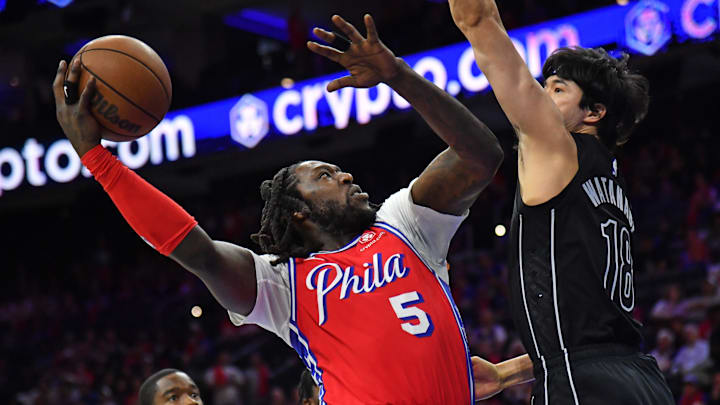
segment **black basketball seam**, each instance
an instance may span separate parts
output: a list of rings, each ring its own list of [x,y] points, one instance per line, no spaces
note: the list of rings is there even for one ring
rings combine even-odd
[[[136,140],[147,134],[144,134],[140,136],[135,136],[127,135],[116,132],[115,131],[111,129],[106,127],[100,123],[103,127],[103,128],[116,135],[125,138],[130,138],[126,140],[129,141]],[[123,142],[121,141],[112,141],[115,142]]]
[[[101,82],[107,87],[131,104],[150,117],[158,123],[161,121],[152,114],[134,102],[126,96],[114,88],[105,81],[91,70],[83,63],[81,57],[80,62],[81,66],[86,70],[94,77]]]
[[[169,93],[160,77],[155,73],[153,69],[149,67],[149,66],[139,59],[128,53],[114,49],[108,48],[94,48],[82,51],[81,54],[96,50],[101,50],[119,53],[124,55],[136,61],[142,65],[155,76],[163,90],[170,104],[171,100]]]

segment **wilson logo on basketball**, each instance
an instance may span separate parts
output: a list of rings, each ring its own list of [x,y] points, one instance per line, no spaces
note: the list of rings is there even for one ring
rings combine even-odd
[[[367,232],[362,235],[359,240],[359,243],[364,244],[371,241],[375,236],[376,235],[375,232],[370,231],[372,232]]]
[[[97,114],[103,117],[108,121],[124,131],[132,133],[137,133],[140,128],[140,125],[123,118],[118,115],[119,110],[117,106],[108,102],[99,91],[96,91],[90,103]]]

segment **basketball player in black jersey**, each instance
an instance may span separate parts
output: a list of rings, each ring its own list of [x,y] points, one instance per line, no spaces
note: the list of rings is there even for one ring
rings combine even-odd
[[[490,396],[510,385],[535,379],[532,405],[596,404],[661,405],[673,403],[672,395],[653,358],[640,352],[641,339],[640,324],[631,317],[635,302],[633,280],[632,237],[635,227],[625,184],[619,174],[613,150],[627,140],[634,127],[645,117],[648,105],[648,84],[646,78],[629,72],[625,58],[618,60],[599,49],[564,48],[550,56],[543,67],[544,88],[534,79],[504,29],[494,0],[449,0],[453,19],[472,45],[478,66],[487,77],[502,108],[516,131],[518,139],[518,183],[511,230],[510,278],[513,318],[529,354],[495,365],[478,358],[474,359],[475,378],[486,381],[482,396]]]

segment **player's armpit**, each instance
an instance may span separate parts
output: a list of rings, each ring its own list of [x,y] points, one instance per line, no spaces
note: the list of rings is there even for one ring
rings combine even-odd
[[[200,226],[196,226],[183,240],[169,256],[175,260],[188,270],[200,278],[220,304],[225,308],[233,312],[243,315],[248,315],[252,310],[256,300],[257,292],[257,284],[254,260],[251,253],[248,249],[226,242],[212,240]]]

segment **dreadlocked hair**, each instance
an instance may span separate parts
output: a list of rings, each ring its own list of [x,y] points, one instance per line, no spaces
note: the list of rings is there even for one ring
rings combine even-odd
[[[631,71],[628,66],[629,55],[623,53],[620,58],[614,58],[601,48],[592,49],[577,47],[557,49],[546,61],[542,72],[545,79],[553,75],[573,81],[584,91],[579,107],[594,110],[597,103],[603,104],[607,112],[598,125],[598,136],[603,144],[611,151],[628,141],[630,135],[647,113],[649,101],[649,84],[646,78]]]
[[[261,196],[265,204],[262,210],[260,231],[251,235],[251,239],[258,245],[263,253],[277,255],[276,259],[272,261],[273,265],[285,262],[291,257],[306,257],[320,247],[310,246],[301,236],[298,230],[293,226],[292,217],[295,212],[303,213],[309,216],[311,211],[307,203],[303,200],[296,187],[299,179],[294,175],[297,163],[279,170],[272,179],[263,181],[260,187]]]

